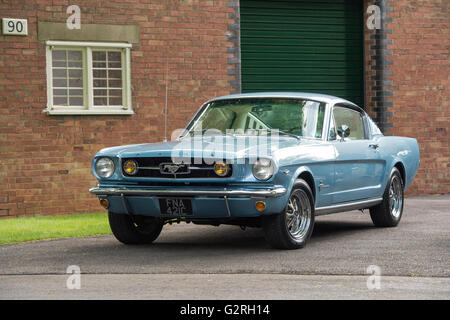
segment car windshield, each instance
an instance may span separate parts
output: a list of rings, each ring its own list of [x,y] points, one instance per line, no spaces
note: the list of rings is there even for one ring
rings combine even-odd
[[[325,103],[310,100],[287,98],[244,98],[240,99],[231,99],[214,101],[208,104],[204,110],[200,112],[188,128],[189,134],[192,135],[198,132],[214,131],[222,134],[240,134],[257,135],[263,133],[272,132],[277,129],[280,134],[285,134],[313,138],[322,138],[322,133],[325,110]]]

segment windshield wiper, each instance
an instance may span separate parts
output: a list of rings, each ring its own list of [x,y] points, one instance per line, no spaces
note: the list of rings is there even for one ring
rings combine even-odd
[[[277,129],[266,128],[267,132],[272,133],[277,132],[277,133],[285,136],[289,136],[295,138],[300,141],[301,140],[300,136],[287,132]],[[193,137],[196,133],[198,134],[199,132],[202,137],[203,135],[208,129],[205,129],[201,131],[189,131],[188,133],[181,137],[179,138],[181,139],[188,136]],[[232,136],[236,136],[236,133],[222,132],[222,135]]]
[[[270,132],[275,132],[273,131],[277,130],[277,132],[283,135],[289,136],[295,138],[300,141],[301,140],[300,136],[290,133],[283,131],[279,129],[272,129],[268,128],[267,130]]]
[[[180,139],[186,137],[193,137],[197,136],[197,135],[202,137],[206,135],[205,134],[209,129],[204,129],[200,131],[190,131],[186,133],[182,136],[179,137]],[[221,130],[221,135],[226,136],[235,136],[235,134],[234,133],[226,132],[222,132]]]

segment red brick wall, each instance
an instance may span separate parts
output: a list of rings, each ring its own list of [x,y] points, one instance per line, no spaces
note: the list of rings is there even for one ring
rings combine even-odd
[[[61,214],[102,211],[96,199],[88,193],[88,189],[96,184],[90,170],[91,159],[100,148],[124,144],[161,141],[163,137],[163,112],[165,92],[165,63],[168,56],[170,80],[168,133],[177,128],[183,127],[202,102],[214,96],[229,94],[231,90],[229,81],[235,79],[227,73],[227,47],[231,45],[227,38],[227,25],[233,22],[227,15],[234,10],[227,7],[228,0],[155,0],[130,1],[114,0],[104,1],[80,0],[75,1],[57,0],[0,1],[1,17],[28,19],[29,34],[25,37],[0,35],[0,216]],[[37,41],[37,21],[66,23],[66,7],[73,4],[81,7],[81,23],[110,24],[140,24],[140,45],[133,45],[131,58],[132,78],[132,105],[136,114],[132,116],[48,116],[41,112],[46,106],[46,73],[45,44]]]
[[[450,193],[450,76],[450,24],[448,8],[448,1],[418,1],[397,0],[388,2],[393,7],[393,11],[388,13],[388,17],[392,17],[392,23],[388,23],[387,27],[392,29],[392,34],[388,35],[388,39],[392,39],[392,44],[386,47],[393,52],[391,58],[393,65],[387,68],[393,71],[392,80],[393,88],[393,115],[391,119],[394,127],[388,132],[394,135],[415,137],[419,143],[421,155],[421,164],[416,179],[407,194],[427,194]]]
[[[365,27],[365,57],[366,71],[365,75],[366,109],[373,118],[377,120],[377,102],[373,101],[377,90],[384,90],[392,94],[384,97],[383,105],[386,124],[384,130],[386,135],[392,135],[413,137],[418,140],[421,154],[421,163],[416,177],[407,195],[450,193],[450,110],[449,65],[450,65],[448,4],[444,1],[423,1],[391,0],[386,2],[387,20],[384,26],[386,32],[386,53],[385,60],[391,61],[386,64],[386,76],[383,84],[376,77],[376,71],[372,69],[378,64],[375,60],[377,43],[373,37],[376,32]],[[381,3],[377,0],[365,0],[364,9],[371,5]],[[366,12],[364,21],[368,21]]]

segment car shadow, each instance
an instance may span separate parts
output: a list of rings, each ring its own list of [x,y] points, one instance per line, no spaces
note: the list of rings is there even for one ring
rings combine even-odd
[[[215,254],[219,251],[221,255],[229,255],[264,252],[278,250],[271,248],[266,242],[262,228],[248,228],[244,231],[235,226],[222,226],[218,227],[206,226],[190,228],[180,225],[171,230],[169,226],[167,230],[163,230],[159,238],[153,244],[139,245],[125,245],[119,242],[112,236],[99,236],[97,242],[95,237],[83,239],[90,245],[76,246],[68,251],[74,255],[78,250],[84,255],[113,256],[117,254],[132,257],[155,255],[192,257],[192,252],[197,252],[199,256],[203,254]],[[328,246],[328,243],[334,243],[338,241],[347,241],[342,238],[348,235],[354,236],[356,232],[362,232],[376,228],[370,222],[360,221],[342,221],[318,220],[315,224],[312,236],[308,245],[303,250],[308,249],[311,245],[318,246]],[[70,239],[55,240],[71,242]]]
[[[314,227],[313,233],[311,238],[316,240],[333,237],[337,237],[343,234],[347,234],[365,230],[374,229],[375,227],[371,222],[351,221],[316,221]]]
[[[150,246],[157,248],[166,248],[177,247],[189,248],[220,249],[222,250],[227,249],[233,250],[238,249],[248,249],[252,248],[267,249],[263,232],[261,228],[247,228],[246,230],[242,230],[238,227],[230,226],[223,226],[219,227],[206,227],[196,233],[189,232],[183,233],[183,231],[176,235],[170,235],[165,237],[163,233],[161,237]]]
[[[265,266],[262,262],[268,259],[272,259],[271,265],[280,265],[280,269],[290,258],[302,264],[296,257],[309,261],[315,257],[317,250],[321,248],[328,252],[338,244],[351,242],[362,234],[374,228],[370,223],[363,221],[334,221],[327,217],[325,221],[317,221],[311,240],[305,248],[300,250],[280,250],[271,248],[265,241],[263,230],[256,228],[249,228],[244,231],[238,227],[232,226],[211,227],[207,226],[178,226],[168,227],[153,244],[143,245],[125,245],[120,243],[111,235],[80,238],[61,239],[27,244],[13,245],[8,249],[12,254],[11,270],[5,267],[5,272],[17,272],[17,265],[21,265],[21,272],[26,272],[58,273],[76,260],[76,264],[82,266],[85,273],[124,273],[185,272],[189,270],[199,272],[215,272],[219,270],[223,272],[231,272],[239,268],[243,270],[253,270],[259,266]],[[31,262],[37,259],[44,261],[41,266],[33,266]],[[24,251],[29,253],[24,257],[17,257],[15,253]]]
[[[226,227],[213,227],[202,229],[202,231],[194,234],[189,232],[183,233],[182,229],[176,236],[172,235],[165,237],[163,236],[152,244],[144,247],[161,248],[181,248],[186,249],[193,248],[197,249],[202,248],[207,249],[228,249],[232,250],[249,249],[272,250],[265,240],[264,234],[262,228],[248,228],[244,231],[237,227],[224,226]],[[353,235],[357,232],[373,229],[375,228],[371,222],[353,221],[316,221],[310,241],[316,243],[326,242],[332,239],[337,239],[345,235]]]

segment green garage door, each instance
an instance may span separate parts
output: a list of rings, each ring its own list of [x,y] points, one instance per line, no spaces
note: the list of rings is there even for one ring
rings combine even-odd
[[[298,91],[330,94],[345,98],[362,106],[364,99],[363,70],[363,0],[292,0],[274,1],[240,0],[241,20],[241,71],[243,92],[273,91]]]

